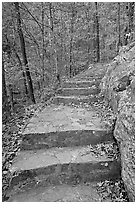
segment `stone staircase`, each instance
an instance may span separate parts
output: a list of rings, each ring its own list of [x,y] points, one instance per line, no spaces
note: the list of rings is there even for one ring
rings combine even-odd
[[[69,105],[72,104],[79,105],[83,103],[87,103],[88,105],[91,101],[92,102],[98,101],[97,93],[98,95],[100,92],[99,84],[102,77],[100,76],[88,76],[84,75],[85,73],[82,75],[78,75],[78,77],[76,77],[69,81],[67,81],[62,85],[62,89],[59,91],[57,96],[55,96],[54,101],[55,104],[65,104]]]
[[[23,133],[22,138],[21,149],[14,161],[10,170],[13,176],[11,181],[9,190],[7,194],[9,198],[8,202],[88,202],[98,202],[102,201],[101,198],[96,189],[97,182],[107,179],[115,179],[120,178],[120,161],[107,154],[106,152],[99,154],[92,150],[99,144],[104,143],[104,147],[109,144],[113,144],[113,133],[105,129],[101,119],[97,117],[96,112],[92,106],[88,107],[76,106],[86,103],[90,103],[99,100],[97,96],[100,91],[99,84],[102,76],[98,75],[90,76],[85,72],[68,81],[64,82],[61,89],[49,105],[36,115],[31,118]],[[112,201],[106,199],[105,201]]]

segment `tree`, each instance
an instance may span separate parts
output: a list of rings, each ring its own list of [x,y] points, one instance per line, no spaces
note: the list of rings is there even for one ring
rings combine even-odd
[[[117,54],[119,51],[119,47],[122,45],[121,40],[121,35],[120,24],[121,26],[120,19],[120,3],[117,3],[117,8],[118,6],[117,10],[118,8],[118,18],[117,27],[118,37],[117,50]]]
[[[124,30],[126,26],[130,28],[134,26],[134,6],[133,2],[127,3],[123,2],[119,3],[113,2],[72,2],[68,3],[60,2],[24,2],[18,3],[19,7],[20,29],[17,30],[19,22],[17,19],[17,10],[14,3],[9,3],[3,2],[3,22],[4,28],[3,33],[7,35],[10,42],[10,50],[8,44],[6,44],[9,55],[11,55],[10,62],[12,64],[5,63],[6,76],[7,84],[13,80],[16,85],[14,88],[22,88],[22,78],[26,78],[28,91],[30,93],[28,78],[26,71],[30,74],[30,78],[33,79],[33,85],[37,98],[37,92],[42,93],[44,87],[52,87],[59,73],[61,78],[66,77],[71,77],[88,68],[88,64],[109,60],[115,57],[118,51],[117,44],[123,43]],[[21,31],[24,39],[25,54],[22,48],[23,44],[21,38]],[[22,77],[23,69],[26,74]],[[15,78],[13,73],[15,69]],[[20,72],[20,78],[17,77]],[[29,65],[25,66],[29,61]],[[129,7],[126,9],[126,4]],[[25,88],[25,83],[23,85]]]
[[[41,5],[42,9],[41,13],[42,17],[41,15],[42,21],[42,71],[43,71],[42,76],[42,80],[44,83],[44,60],[45,46],[45,37],[44,39],[45,33],[45,28],[44,24],[45,16],[44,8],[44,4],[42,1]]]
[[[24,65],[26,70],[26,74],[28,85],[30,97],[33,103],[35,103],[35,100],[33,90],[33,86],[31,77],[28,65],[27,55],[26,54],[26,50],[24,36],[22,30],[21,19],[20,14],[19,3],[17,2],[14,3],[15,7],[17,20],[17,24],[18,32],[20,40],[21,49]]]
[[[15,48],[13,46],[13,52],[14,52],[17,59],[20,67],[22,71],[23,79],[24,83],[24,87],[26,95],[28,95],[28,92],[26,79],[25,72],[24,72],[21,60]]]
[[[70,58],[69,63],[70,77],[72,77],[74,73],[73,62],[73,37],[74,33],[73,35],[74,31],[74,18],[76,14],[75,7],[75,2],[73,3],[71,3],[71,12],[70,27],[70,56],[69,60]]]
[[[7,47],[5,51],[6,51],[9,56],[10,59],[12,53],[14,53],[19,65],[22,72],[23,79],[24,83],[24,86],[25,94],[28,95],[28,92],[26,78],[25,73],[23,69],[22,63],[19,55],[16,50],[16,44],[15,39],[13,43],[11,42],[10,41],[8,38],[7,34],[5,34],[6,43],[6,47]],[[5,49],[5,47],[2,48]]]
[[[88,41],[87,39],[88,43],[87,47],[88,57],[88,64],[90,64],[91,54],[90,50],[91,46],[90,44],[91,38],[90,40],[91,36],[91,27],[90,23],[91,19],[90,14],[90,5],[89,2],[85,10],[86,14],[86,18],[88,26],[87,31],[87,35]]]
[[[50,28],[49,33],[50,46],[52,47],[52,48],[54,56],[55,64],[55,74],[57,78],[58,75],[58,64],[57,53],[55,40],[54,25],[54,13],[52,3],[49,3],[49,30]]]
[[[100,43],[99,34],[100,36],[99,31],[99,23],[98,10],[98,4],[99,3],[95,2],[95,6],[96,12],[95,11],[96,23],[96,47],[97,51],[96,49],[97,57],[97,62],[101,61],[100,60]]]
[[[7,112],[8,114],[10,109],[9,108],[8,99],[6,87],[5,75],[4,64],[4,60],[2,55],[2,106],[3,116],[5,116],[7,115]],[[5,119],[6,117],[3,118]]]
[[[129,32],[130,32],[134,30],[134,14],[135,6],[135,2],[129,2],[128,5],[129,3],[128,7],[128,11],[129,23]]]

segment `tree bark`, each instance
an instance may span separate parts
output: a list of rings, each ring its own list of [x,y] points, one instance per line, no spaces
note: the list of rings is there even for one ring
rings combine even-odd
[[[2,110],[4,114],[4,112],[8,113],[10,109],[9,110],[8,98],[7,94],[6,85],[5,77],[4,62],[2,58]]]
[[[91,47],[90,43],[90,39],[91,35],[90,36],[91,31],[90,24],[89,26],[90,19],[89,10],[89,6],[86,10],[86,18],[88,23],[87,36],[88,40],[87,38],[88,43],[87,47],[88,57],[88,66],[90,64],[91,60],[90,45]]]
[[[51,46],[54,52],[55,67],[55,71],[56,77],[57,80],[58,72],[58,65],[57,52],[55,42],[54,29],[53,14],[52,4],[50,1],[49,6],[49,12],[50,16],[49,21],[49,28],[50,26],[49,37]]]
[[[42,81],[44,85],[44,77],[45,79],[44,74],[44,56],[45,50],[44,41],[45,43],[44,34],[44,6],[43,2],[41,3],[42,7],[42,17],[41,15],[42,19],[42,73],[43,71],[42,76]]]
[[[131,2],[127,3],[129,4],[128,8],[129,22],[129,32],[133,31],[134,29],[134,14],[135,6],[135,2]]]
[[[71,10],[72,8],[71,14],[71,18],[70,33],[70,57],[69,60],[70,58],[69,63],[70,79],[74,74],[75,70],[73,70],[73,40],[74,26],[74,15],[75,17],[74,8],[75,3],[76,2],[72,3]]]
[[[24,64],[26,71],[27,83],[28,81],[29,94],[32,102],[35,103],[35,101],[33,87],[31,76],[28,65],[27,57],[26,52],[26,50],[24,36],[22,31],[21,22],[20,12],[19,8],[19,4],[20,3],[16,2],[14,3],[17,16],[17,27],[20,40],[21,50]]]
[[[12,84],[9,84],[8,88],[9,94],[10,107],[12,114],[14,111],[14,102],[13,93],[13,89]]]
[[[97,62],[101,61],[100,60],[100,42],[99,29],[99,25],[98,12],[98,4],[96,1],[95,4],[96,14],[95,12],[96,16],[95,14],[96,20],[96,50],[97,48],[96,52]]]
[[[118,37],[117,50],[117,54],[119,51],[119,47],[122,45],[121,40],[121,36],[120,23],[120,3],[117,3],[118,17],[117,25]]]
[[[24,70],[23,71],[21,60],[18,54],[14,48],[13,49],[13,50],[18,61],[20,68],[21,68],[23,77],[24,85],[25,94],[28,95],[28,91],[27,86],[26,78]]]
[[[62,11],[59,12],[61,12],[60,16],[61,26],[60,30],[61,36],[61,49],[62,47],[61,51],[62,55],[61,53],[61,61],[64,62],[65,60],[65,50],[64,37],[64,33],[63,33],[65,29],[63,18]]]

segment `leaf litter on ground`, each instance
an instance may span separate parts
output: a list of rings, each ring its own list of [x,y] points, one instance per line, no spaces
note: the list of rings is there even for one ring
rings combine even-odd
[[[85,151],[81,153],[82,156],[85,155],[92,153],[96,156],[94,157],[105,156],[114,160],[117,159],[121,158],[120,157],[120,155],[118,147],[116,143],[115,142],[111,143],[113,142],[109,142],[105,143],[101,143],[96,145],[88,145],[85,149]]]
[[[20,144],[22,140],[22,132],[25,127],[28,123],[30,118],[35,114],[43,109],[45,106],[50,105],[51,101],[52,101],[52,97],[47,101],[43,100],[43,101],[33,105],[23,106],[23,108],[19,111],[12,114],[9,117],[7,121],[3,121],[2,128],[2,200],[5,201],[9,198],[6,196],[6,192],[9,186],[10,182],[11,179],[13,175],[12,174],[10,171],[10,168],[12,164],[14,158],[18,153],[18,152],[20,149]]]
[[[127,193],[125,190],[123,181],[121,180],[114,180],[116,181],[108,180],[104,180],[106,181],[101,181],[97,183],[96,187],[97,191],[101,197],[102,198],[101,202],[105,201],[106,199],[110,199],[112,203],[113,202],[129,202],[128,198]]]

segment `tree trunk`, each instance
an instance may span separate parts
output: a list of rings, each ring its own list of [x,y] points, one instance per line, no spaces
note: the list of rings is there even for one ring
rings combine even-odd
[[[72,34],[71,32],[70,45],[70,56],[69,65],[70,69],[69,67],[70,73],[70,79],[73,75],[72,66],[72,61],[73,59],[72,54],[73,44],[72,46],[73,41],[72,43],[73,39]]]
[[[8,114],[6,113],[10,113],[9,112],[10,108],[9,110],[8,98],[7,94],[6,85],[5,77],[4,62],[2,58],[2,109],[4,117],[5,116]],[[6,117],[2,118],[5,119],[6,119]],[[5,113],[7,114],[5,115],[4,113]]]
[[[37,71],[35,69],[35,75],[37,80],[38,90],[41,91],[41,88],[39,79]]]
[[[116,47],[117,50],[117,54],[119,52],[119,48],[122,44],[121,41],[121,37],[120,24],[120,3],[117,3],[118,17],[117,25],[118,37],[117,49]]]
[[[133,31],[134,29],[134,14],[135,6],[135,2],[131,2],[127,3],[129,4],[128,8],[129,22],[129,32]]]
[[[95,18],[96,16],[96,50],[97,48],[96,52],[97,62],[101,61],[100,60],[100,44],[99,31],[99,25],[98,12],[98,5],[96,1],[95,3],[96,13]]]
[[[66,70],[64,70],[64,62],[68,61],[66,60],[65,45],[65,40],[64,42],[65,38],[64,32],[65,28],[64,24],[65,24],[63,20],[62,11],[61,12],[60,18],[61,24],[60,30],[61,36],[61,60],[62,64],[61,62],[62,66],[63,64],[62,69],[62,74],[66,76],[67,75]]]
[[[90,31],[91,33],[90,29],[91,31],[90,26],[88,26],[88,45],[87,49],[88,55],[88,66],[90,64],[91,60],[90,46],[90,42],[89,44],[90,40]]]
[[[24,37],[21,26],[21,20],[20,15],[19,4],[20,3],[16,2],[14,3],[17,16],[17,27],[20,40],[21,50],[24,64],[26,71],[26,75],[28,84],[29,92],[30,97],[33,103],[35,103],[34,93],[33,90],[33,86],[31,77],[28,65],[27,57],[26,52],[25,42]]]
[[[50,29],[49,36],[51,46],[54,52],[55,67],[55,71],[56,77],[57,79],[58,71],[58,65],[57,52],[55,43],[54,28],[53,16],[52,7],[52,3],[49,3],[49,14],[50,12],[49,25]]]
[[[13,93],[13,89],[12,84],[9,84],[8,88],[9,94],[10,107],[12,114],[14,111],[14,102]]]
[[[87,46],[88,60],[88,66],[90,64],[91,60],[91,54],[90,50],[91,44],[90,46],[91,38],[90,40],[91,36],[91,28],[89,24],[90,20],[89,10],[89,6],[86,11],[86,17],[88,24],[87,35],[87,39],[88,45]]]
[[[70,61],[69,59],[69,66],[70,76],[71,78],[74,74],[75,70],[73,70],[73,40],[74,26],[74,15],[75,17],[74,8],[74,4],[76,3],[72,3],[72,9],[71,18],[70,33],[70,59],[69,57]]]
[[[24,85],[25,94],[28,95],[28,92],[26,78],[25,73],[22,67],[22,64],[19,56],[15,49],[14,48],[14,52],[18,61],[20,68],[21,68],[23,77]]]
[[[44,85],[44,54],[45,50],[44,52],[45,48],[44,43],[45,42],[44,35],[44,6],[43,2],[41,3],[42,7],[42,17],[41,15],[42,19],[42,73],[43,71],[42,76],[42,81]]]

